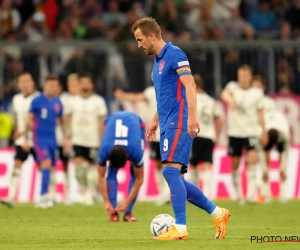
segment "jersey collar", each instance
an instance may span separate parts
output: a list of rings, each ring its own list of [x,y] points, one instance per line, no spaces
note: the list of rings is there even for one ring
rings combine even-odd
[[[160,53],[157,57],[159,59],[160,57],[161,59],[164,54],[167,48],[173,44],[170,42],[169,42],[167,43],[166,44],[163,48]]]

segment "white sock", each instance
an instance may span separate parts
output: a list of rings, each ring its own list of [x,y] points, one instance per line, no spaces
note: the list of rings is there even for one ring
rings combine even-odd
[[[271,193],[269,181],[262,181],[261,188],[261,194],[266,200],[270,200],[271,198]]]
[[[220,207],[216,206],[216,207],[212,213],[210,215],[212,219],[216,219],[220,217],[221,217],[222,213],[222,209]]]
[[[189,170],[189,174],[191,183],[192,183],[197,186],[198,186],[199,182],[199,173],[198,169],[190,168]]]
[[[247,199],[251,200],[255,200],[257,198],[256,195],[257,188],[256,181],[256,165],[248,165],[247,170]]]
[[[64,172],[65,180],[65,193],[67,198],[69,195],[69,187],[70,189],[69,184],[70,186],[69,179],[69,173],[68,171]]]
[[[285,195],[286,191],[285,193],[286,189],[285,191],[286,187],[286,181],[284,181],[280,180],[280,187],[279,198],[283,200],[287,199],[286,198],[286,193]]]
[[[20,169],[14,168],[11,179],[9,189],[8,200],[12,202],[13,202],[15,197],[17,188],[19,183],[20,177]]]
[[[49,193],[49,199],[54,201],[55,200],[56,190],[56,177],[55,168],[51,168],[50,173],[50,179],[49,190],[48,195]]]
[[[243,198],[243,196],[241,186],[240,174],[239,174],[238,170],[233,170],[232,173],[233,182],[236,193],[239,200],[242,200]]]
[[[203,189],[203,193],[208,197],[210,197],[211,185],[211,169],[204,169],[203,173],[202,173]]]
[[[182,233],[187,231],[186,225],[176,224],[175,225],[176,229],[180,232],[182,232]]]

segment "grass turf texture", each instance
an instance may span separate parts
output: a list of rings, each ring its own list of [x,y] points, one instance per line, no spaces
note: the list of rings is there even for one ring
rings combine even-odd
[[[171,205],[156,207],[153,203],[138,202],[134,210],[134,214],[140,221],[136,223],[128,223],[121,221],[117,223],[106,223],[108,218],[104,210],[103,204],[99,203],[92,207],[85,207],[79,204],[71,206],[58,205],[51,209],[43,210],[34,208],[32,204],[17,204],[14,209],[9,209],[0,205],[0,249],[109,249],[189,249],[279,249],[300,249],[300,242],[268,243],[259,244],[250,242],[250,236],[278,236],[295,235],[300,236],[299,213],[300,200],[293,200],[286,204],[281,204],[275,201],[269,204],[247,204],[241,207],[234,202],[225,200],[215,202],[220,206],[228,208],[232,214],[227,227],[227,237],[223,240],[214,240],[215,229],[209,216],[204,212],[189,204],[187,207],[188,215],[187,219],[190,239],[186,241],[154,241],[149,230],[151,219],[161,213],[172,214]]]

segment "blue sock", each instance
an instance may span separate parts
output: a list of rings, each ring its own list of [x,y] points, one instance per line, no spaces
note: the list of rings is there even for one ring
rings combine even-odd
[[[176,168],[172,167],[164,167],[162,173],[167,182],[168,183],[171,195],[171,201],[175,217],[176,223],[177,224],[182,225],[186,225],[186,206],[187,192],[184,184],[180,175],[180,170]]]
[[[186,188],[187,194],[187,201],[196,206],[204,210],[210,214],[215,210],[216,206],[216,205],[205,196],[199,187],[187,181],[183,178],[182,179],[184,184]]]
[[[41,189],[41,193],[39,194],[43,195],[48,193],[48,189],[50,181],[50,169],[41,169],[42,178]]]
[[[128,194],[129,194],[131,190],[136,178],[135,177],[134,170],[134,166],[131,166],[130,169],[131,177],[130,182],[128,188]],[[132,202],[131,202],[126,211],[125,214],[132,213],[132,209],[136,201],[137,197],[137,195]]]
[[[117,177],[118,169],[110,166],[108,168],[108,173],[106,178],[107,180],[107,190],[110,202],[111,202],[114,208],[117,207],[117,196],[118,186]]]

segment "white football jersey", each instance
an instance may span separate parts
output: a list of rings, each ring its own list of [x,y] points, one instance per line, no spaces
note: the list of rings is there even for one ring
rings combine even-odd
[[[99,147],[100,143],[99,118],[107,115],[107,109],[105,101],[102,97],[96,94],[94,94],[87,98],[83,98],[82,96],[75,96],[70,104],[65,110],[65,114],[71,114],[71,130],[72,136],[71,141],[73,145],[77,145],[85,147]]]
[[[197,117],[200,124],[200,132],[197,136],[197,137],[206,138],[210,139],[214,141],[216,138],[216,132],[215,128],[214,119],[216,117],[221,117],[221,112],[220,108],[216,104],[215,100],[206,93],[202,92],[203,93],[197,93]]]
[[[21,93],[15,95],[12,100],[13,111],[14,111],[16,118],[16,122],[18,127],[18,131],[22,132],[25,131],[26,127],[26,117],[29,111],[31,104],[32,100],[39,95],[40,95],[40,92],[36,91],[30,95],[26,97]],[[15,141],[15,145],[20,146],[24,145],[25,140],[25,136],[21,136]],[[30,146],[33,146],[32,138],[32,134],[33,133],[29,132],[28,136]]]
[[[63,114],[65,114],[65,111],[69,109],[68,107],[72,102],[72,101],[75,96],[70,94],[71,93],[66,92],[62,92],[62,93],[59,97],[60,100],[62,104],[63,108]],[[62,146],[64,138],[63,133],[63,129],[61,124],[58,124],[56,127],[56,138],[57,144],[58,146]]]
[[[274,129],[278,131],[280,134],[280,138],[278,139],[281,139],[285,141],[290,141],[290,131],[289,124],[287,119],[281,112],[277,111],[270,111],[272,112],[267,112],[265,115],[265,122],[266,130],[269,131],[270,129]]]
[[[226,86],[226,88],[231,94],[235,102],[236,106],[235,110],[228,109],[228,135],[234,137],[243,138],[255,136],[258,136],[260,130],[259,115],[258,111],[264,109],[263,102],[264,96],[263,91],[255,87],[251,87],[247,89],[243,89],[237,82],[229,82]]]
[[[157,110],[157,106],[155,90],[154,86],[148,86],[144,91],[144,95],[146,98],[148,102],[149,106],[149,113],[148,113],[151,118],[151,120]],[[153,140],[159,142],[160,138],[160,132],[159,128],[157,129],[156,138],[157,139]]]
[[[276,111],[277,110],[277,106],[275,101],[273,100],[275,99],[273,99],[268,96],[264,96],[263,101],[264,111],[265,113],[273,111]]]

